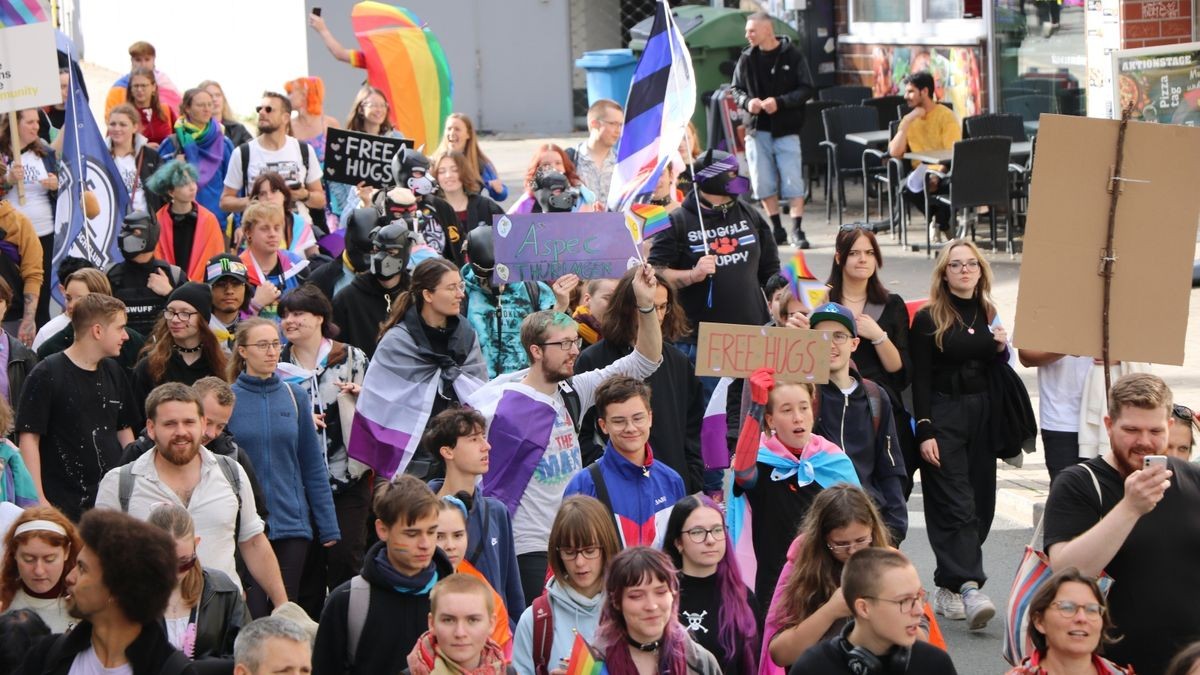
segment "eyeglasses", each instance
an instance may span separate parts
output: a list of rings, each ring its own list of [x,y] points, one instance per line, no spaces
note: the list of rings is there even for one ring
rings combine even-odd
[[[440,290],[445,290],[459,292],[465,292],[466,288],[465,283],[461,282],[457,282],[459,283],[450,284],[440,287]]]
[[[262,113],[264,112],[268,114],[274,113],[275,109],[273,106],[267,105],[265,106],[261,105],[255,108],[255,113]]]
[[[128,86],[131,89],[148,89],[155,85],[149,84],[132,84]]]
[[[1190,422],[1194,420],[1194,412],[1191,408],[1179,404],[1175,404],[1172,409],[1172,414],[1177,418],[1184,421]]]
[[[1088,617],[1097,617],[1103,614],[1106,609],[1098,603],[1078,603],[1066,600],[1051,602],[1051,606],[1057,609],[1063,618],[1073,618],[1081,608]]]
[[[848,551],[856,551],[865,548],[873,543],[873,537],[869,535],[865,537],[860,538],[848,543],[831,543],[827,542],[827,548],[831,551],[835,552]]]
[[[373,103],[369,101],[365,101],[360,104],[360,109],[365,110],[369,110],[377,108],[382,109],[386,109],[387,105],[386,103]]]
[[[963,261],[952,261],[947,264],[947,268],[952,272],[958,272],[963,269],[974,271],[979,269],[981,263],[976,258],[971,260]]]
[[[625,122],[621,121],[599,120],[602,124],[618,127],[619,128],[623,128]]]
[[[573,348],[577,350],[581,349],[583,342],[582,338],[577,338],[573,339],[566,339],[556,342],[551,342],[537,343],[544,348],[553,345],[557,346],[564,352],[570,352]]]
[[[281,341],[277,340],[273,341],[261,341],[256,343],[252,343],[246,346],[252,347],[260,351],[266,352],[269,351],[279,351],[282,347]]]
[[[847,333],[838,331],[836,332],[832,332],[831,337],[832,342],[836,345],[844,345],[850,340],[852,336]]]
[[[613,428],[614,431],[621,431],[629,427],[639,428],[645,426],[650,419],[647,415],[639,413],[629,418],[620,417],[609,420],[605,420],[606,425]]]
[[[168,320],[181,320],[185,322],[190,321],[192,317],[198,314],[198,312],[190,311],[176,311],[168,308],[163,310],[163,316]]]
[[[863,596],[864,598],[874,600],[886,602],[898,605],[901,612],[906,613],[910,613],[916,608],[923,608],[926,602],[927,596],[926,592],[923,588],[917,595],[895,600],[885,598],[868,596]]]
[[[692,542],[697,543],[702,543],[711,535],[714,541],[723,541],[726,536],[724,526],[718,525],[710,529],[706,529],[698,527],[685,531],[685,533]]]
[[[599,558],[601,551],[600,546],[589,546],[577,549],[567,548],[558,548],[558,553],[564,561],[574,560],[579,557],[589,560]]]

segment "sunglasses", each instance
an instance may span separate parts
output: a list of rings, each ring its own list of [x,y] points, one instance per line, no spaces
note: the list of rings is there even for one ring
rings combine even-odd
[[[1190,408],[1186,406],[1177,404],[1173,405],[1172,414],[1178,419],[1190,422],[1194,419],[1194,411]]]
[[[269,105],[265,106],[260,105],[255,108],[255,113],[261,113],[265,112],[269,114],[273,113],[276,109],[274,107]]]

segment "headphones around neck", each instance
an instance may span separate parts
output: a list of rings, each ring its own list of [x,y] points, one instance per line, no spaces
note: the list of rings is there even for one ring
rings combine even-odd
[[[854,626],[854,621],[850,620],[843,628],[835,642],[850,673],[854,675],[904,675],[907,671],[911,655],[911,648],[906,646],[895,646],[881,657],[862,647],[852,645],[848,638]]]

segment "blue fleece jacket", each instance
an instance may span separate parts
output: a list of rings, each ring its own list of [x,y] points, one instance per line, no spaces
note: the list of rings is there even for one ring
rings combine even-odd
[[[237,398],[228,428],[250,458],[258,476],[268,508],[269,538],[273,540],[292,538],[314,539],[311,520],[316,521],[319,543],[340,540],[340,534],[321,446],[311,416],[312,406],[307,392],[299,386],[285,384],[274,374],[265,379],[242,373],[232,386]]]
[[[497,499],[483,496],[476,488],[468,519],[467,559],[487,580],[504,601],[514,628],[516,620],[525,606],[524,597],[513,539],[511,520],[507,507]],[[443,487],[443,479],[434,479],[427,484],[436,493]],[[483,546],[476,545],[483,538]],[[478,555],[471,557],[477,550]]]
[[[660,548],[668,519],[674,504],[686,495],[682,479],[670,466],[655,461],[649,444],[644,466],[637,466],[614,449],[610,441],[597,463],[612,504],[607,504],[616,518],[623,547],[648,546]],[[590,470],[586,468],[576,473],[565,489],[564,498],[573,494],[583,494],[600,499]]]

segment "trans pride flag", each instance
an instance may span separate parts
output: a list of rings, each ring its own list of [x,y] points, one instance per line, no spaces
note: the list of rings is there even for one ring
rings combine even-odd
[[[616,150],[616,162],[609,193],[608,210],[627,212],[638,197],[652,192],[664,167],[678,149],[696,105],[696,84],[689,51],[675,23],[665,0],[659,0],[656,4],[654,20],[646,45],[635,70],[626,107],[624,130]]]

